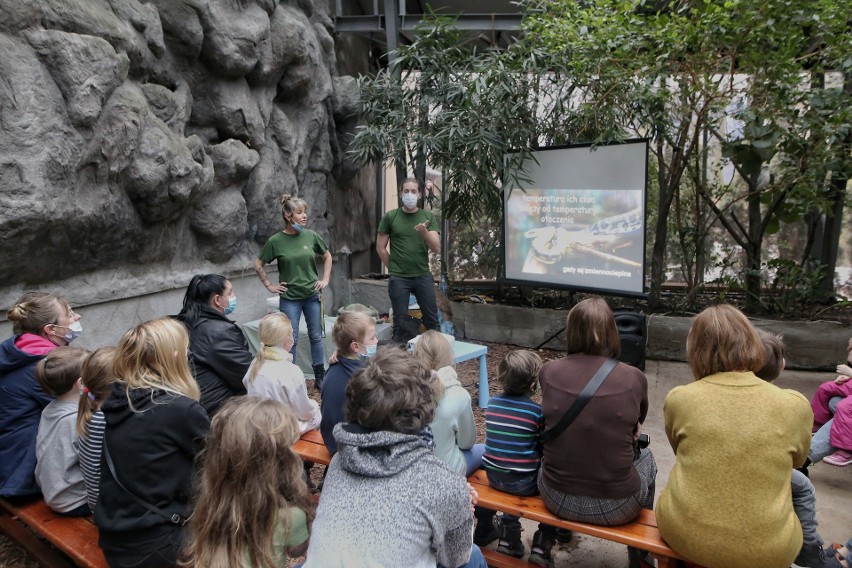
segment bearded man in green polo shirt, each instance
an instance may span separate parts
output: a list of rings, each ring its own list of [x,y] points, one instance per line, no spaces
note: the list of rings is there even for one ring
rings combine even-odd
[[[379,224],[376,245],[377,254],[388,268],[390,276],[388,290],[393,312],[394,341],[404,342],[408,340],[401,324],[408,311],[410,293],[414,295],[422,313],[423,324],[428,329],[439,329],[433,277],[429,268],[429,252],[440,253],[440,239],[437,221],[433,213],[418,207],[421,192],[419,182],[413,178],[408,178],[401,184],[400,191],[402,206],[385,214]]]

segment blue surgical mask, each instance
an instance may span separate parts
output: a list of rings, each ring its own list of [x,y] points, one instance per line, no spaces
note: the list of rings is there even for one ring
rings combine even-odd
[[[237,304],[237,300],[236,296],[231,296],[229,300],[229,304],[224,310],[224,314],[226,315],[230,315],[235,309]]]
[[[404,206],[409,209],[412,209],[416,207],[418,202],[418,195],[411,193],[404,193],[402,196],[402,202]]]
[[[371,345],[365,345],[366,353],[358,353],[359,359],[361,360],[365,360],[374,356],[375,356],[377,349],[377,344]]]
[[[301,233],[304,229],[304,228],[301,224],[297,223],[293,222],[295,223],[291,223],[291,225],[292,229],[296,231],[297,233]]]

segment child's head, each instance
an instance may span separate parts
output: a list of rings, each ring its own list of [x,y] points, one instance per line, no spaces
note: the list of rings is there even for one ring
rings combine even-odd
[[[531,351],[525,350],[514,350],[507,353],[498,366],[497,373],[498,379],[506,394],[516,396],[528,395],[537,383],[542,361],[539,355]]]
[[[276,558],[273,539],[277,526],[283,525],[285,535],[289,529],[289,515],[278,515],[281,510],[293,505],[305,511],[310,522],[313,517],[313,508],[303,474],[302,461],[290,448],[300,435],[297,421],[288,406],[277,401],[248,396],[233,398],[222,407],[213,419],[205,448],[200,457],[202,467],[195,498],[196,503],[188,552],[189,566],[244,565],[244,555],[248,552],[252,566],[261,567],[281,566],[282,558]]]
[[[189,339],[187,331],[183,324],[172,318],[161,318],[141,323],[124,334],[115,349],[113,371],[117,380],[127,385],[128,389],[162,389],[194,399],[199,401],[200,395],[198,386],[188,367]]]
[[[766,331],[762,329],[756,329],[766,353],[765,362],[762,368],[755,373],[758,377],[768,382],[773,382],[778,377],[785,367],[785,347],[781,336]]]
[[[43,390],[52,397],[59,397],[64,395],[73,389],[81,375],[81,367],[88,353],[85,349],[65,346],[54,349],[37,364],[35,372],[37,381]]]
[[[374,358],[368,359],[365,366],[353,375],[347,387],[344,414],[348,421],[356,423],[369,430],[384,430],[408,434],[417,434],[435,418],[440,381],[414,356],[401,349],[381,348]]]
[[[275,353],[275,348],[291,349],[293,342],[293,327],[289,318],[284,313],[272,313],[264,317],[261,321],[258,328],[260,343],[260,349],[257,354],[256,358],[249,371],[249,381],[253,383],[265,360],[281,360],[280,356]]]
[[[358,353],[367,354],[367,347],[378,344],[375,333],[375,323],[372,317],[362,312],[344,312],[337,319],[332,331],[332,337],[340,355],[350,358],[356,357]]]
[[[453,364],[453,353],[452,348],[448,340],[440,333],[433,330],[429,330],[420,336],[414,348],[413,353],[422,363],[432,370],[436,370]]]
[[[85,359],[82,365],[80,377],[82,390],[78,409],[77,422],[78,433],[82,436],[86,436],[88,432],[88,425],[93,413],[100,408],[110,392],[112,383],[116,380],[113,371],[113,358],[115,351],[115,347],[101,347],[90,353]]]

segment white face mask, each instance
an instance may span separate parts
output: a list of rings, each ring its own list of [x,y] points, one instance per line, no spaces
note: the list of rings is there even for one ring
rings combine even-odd
[[[56,325],[55,327],[65,328],[69,330],[65,335],[61,336],[69,345],[77,338],[82,334],[83,329],[81,323],[78,321],[76,321],[71,324],[67,326]]]
[[[402,196],[402,202],[405,208],[411,209],[417,206],[418,198],[417,194],[409,193],[404,193]]]

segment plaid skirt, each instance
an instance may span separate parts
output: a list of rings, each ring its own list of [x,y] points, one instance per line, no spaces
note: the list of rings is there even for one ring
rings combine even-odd
[[[654,503],[657,468],[652,452],[649,448],[641,449],[639,459],[634,462],[640,479],[640,487],[636,494],[624,498],[612,499],[573,495],[567,494],[547,486],[542,477],[543,468],[539,469],[538,485],[541,496],[548,510],[563,519],[605,526],[613,526],[628,523],[635,519],[643,508],[652,509]]]

